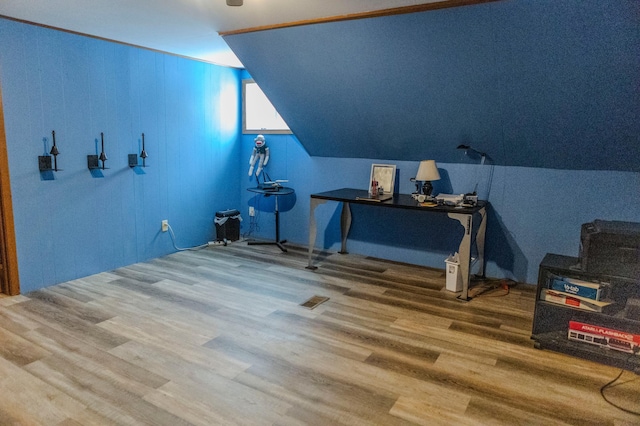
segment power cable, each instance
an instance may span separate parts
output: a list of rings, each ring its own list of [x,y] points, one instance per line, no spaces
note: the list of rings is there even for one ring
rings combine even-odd
[[[612,380],[604,385],[600,389],[600,393],[602,397],[607,403],[616,408],[627,413],[635,415],[640,416],[640,412],[635,411],[624,408],[612,402],[607,398],[605,394],[605,390],[611,387],[614,383],[620,379],[625,370],[623,368],[618,375]],[[637,355],[633,354],[629,358],[636,356]]]
[[[209,246],[209,243],[204,244],[188,248],[181,248],[176,245],[175,236],[175,235],[171,226],[167,225],[170,236],[174,247],[177,251],[200,250],[204,248]]]

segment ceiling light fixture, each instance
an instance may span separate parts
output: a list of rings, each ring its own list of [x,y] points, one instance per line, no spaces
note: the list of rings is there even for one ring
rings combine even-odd
[[[228,6],[242,6],[243,4],[243,0],[226,0],[227,7]]]

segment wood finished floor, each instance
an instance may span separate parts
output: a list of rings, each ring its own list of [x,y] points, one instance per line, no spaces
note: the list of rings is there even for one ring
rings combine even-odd
[[[294,247],[286,254],[271,246],[250,246],[238,242],[194,252],[184,252],[58,285],[22,296],[0,298],[0,425],[401,425],[640,424],[640,418],[605,403],[598,390],[621,371],[564,355],[534,349],[530,337],[534,295],[532,286],[515,286],[506,297],[501,289],[484,293],[469,303],[458,302],[444,287],[444,272],[350,255],[318,254],[318,271],[306,271],[306,250]],[[640,376],[625,371],[618,385],[606,391],[609,399],[629,409],[640,409]],[[315,294],[331,298],[311,311],[298,305]]]

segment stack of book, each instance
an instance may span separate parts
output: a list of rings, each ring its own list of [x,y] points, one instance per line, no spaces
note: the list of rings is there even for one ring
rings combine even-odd
[[[604,312],[610,309],[613,303],[601,300],[604,290],[604,285],[600,283],[591,282],[570,278],[553,278],[550,282],[549,288],[542,290],[541,299],[547,301],[554,303],[570,306],[588,311],[599,312]]]

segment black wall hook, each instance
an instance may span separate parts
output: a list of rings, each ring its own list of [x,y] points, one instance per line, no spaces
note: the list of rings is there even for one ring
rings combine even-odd
[[[104,150],[104,135],[101,131],[101,152],[99,158],[101,162],[102,160],[102,168],[104,171],[105,167],[105,162],[108,158]]]
[[[142,135],[142,150],[140,154],[140,156],[143,160],[143,167],[146,167],[146,159],[148,156],[148,155],[145,149],[145,136],[143,132]]]
[[[52,130],[52,147],[48,155],[38,156],[39,164],[39,172],[48,172],[53,171],[57,172],[62,170],[58,169],[57,162],[57,156],[60,154],[56,143],[55,130]],[[51,156],[53,156],[53,166],[52,168]],[[46,149],[46,138],[44,138],[45,144],[45,151]]]
[[[57,156],[59,155],[59,151],[56,144],[55,130],[52,130],[52,147],[50,151],[50,153],[54,158],[54,171],[60,171],[58,170],[57,161]]]
[[[105,133],[101,132],[101,151],[100,155],[87,155],[87,165],[90,170],[100,169],[104,170],[109,169],[105,167],[105,162],[108,158],[104,150],[104,134]],[[102,167],[99,166],[99,161],[102,161]],[[97,146],[97,139],[96,144]]]
[[[145,137],[144,133],[141,134],[142,150],[139,156],[141,159],[142,157],[142,167],[146,167],[146,159],[148,155],[145,149]],[[137,154],[128,154],[128,159],[129,167],[133,168],[138,166]]]

